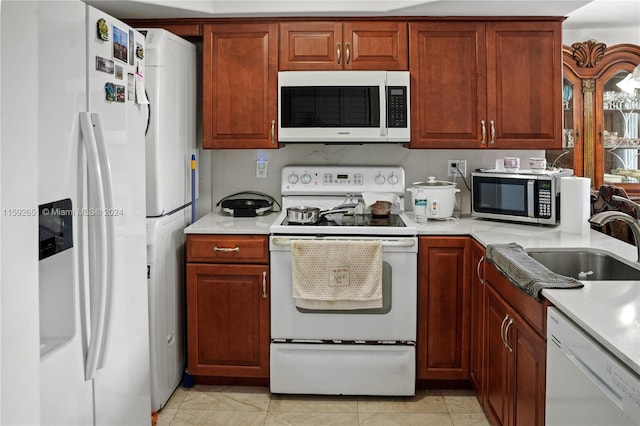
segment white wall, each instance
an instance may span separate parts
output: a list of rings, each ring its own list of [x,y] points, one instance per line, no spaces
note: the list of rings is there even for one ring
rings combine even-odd
[[[0,251],[2,255],[0,262],[0,404],[1,410],[0,425],[33,425],[40,424],[38,284],[38,215],[14,215],[12,209],[30,208],[37,207],[37,169],[38,124],[37,110],[32,103],[38,94],[37,80],[38,61],[37,54],[37,4],[33,2],[11,1],[3,0],[0,5],[2,11],[0,17],[2,61],[0,69],[2,93],[1,104],[0,185]]]
[[[581,42],[589,40],[596,40],[610,46],[623,43],[640,44],[640,0],[592,0],[591,2],[569,14],[563,25],[563,44],[570,45],[575,42]]]
[[[627,43],[640,45],[640,23],[639,25],[625,26],[614,29],[608,28],[574,29],[567,29],[563,30],[563,44],[568,45],[577,42],[583,42],[589,40],[596,40],[610,46],[617,44]],[[640,10],[636,13],[640,14]],[[640,5],[640,1],[637,3]]]

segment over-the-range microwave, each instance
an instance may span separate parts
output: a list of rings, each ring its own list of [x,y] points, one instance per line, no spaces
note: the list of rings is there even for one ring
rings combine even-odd
[[[573,176],[573,169],[557,169],[538,172],[525,170],[513,172],[490,170],[471,173],[472,186],[471,191],[471,216],[500,220],[548,225],[557,225],[560,220],[560,194],[561,190],[560,177]]]
[[[284,71],[278,73],[278,142],[297,143],[408,143],[410,139],[410,76],[408,71]]]

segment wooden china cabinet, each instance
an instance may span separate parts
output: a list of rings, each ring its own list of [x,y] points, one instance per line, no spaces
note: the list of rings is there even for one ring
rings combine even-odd
[[[573,168],[576,174],[591,178],[593,188],[597,188],[606,183],[622,187],[634,198],[640,197],[640,166],[639,162],[640,146],[640,90],[630,93],[623,91],[618,85],[640,62],[640,45],[620,44],[608,47],[603,43],[589,40],[563,47],[563,103],[564,115],[563,148],[559,150],[547,150],[547,160],[551,165]]]

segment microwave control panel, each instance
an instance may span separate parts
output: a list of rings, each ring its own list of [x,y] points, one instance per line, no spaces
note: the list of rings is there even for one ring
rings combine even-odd
[[[537,183],[538,208],[537,217],[544,218],[552,218],[552,180],[538,180]]]
[[[406,128],[408,123],[407,118],[407,86],[387,86],[387,128]]]

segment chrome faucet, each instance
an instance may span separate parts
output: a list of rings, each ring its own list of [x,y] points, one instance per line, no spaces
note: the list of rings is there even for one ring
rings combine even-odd
[[[628,214],[618,211],[603,211],[605,212],[596,213],[587,220],[592,224],[601,227],[610,222],[615,220],[619,220],[629,225],[634,237],[637,250],[637,261],[640,262],[640,221]],[[621,197],[624,200],[628,200]]]

